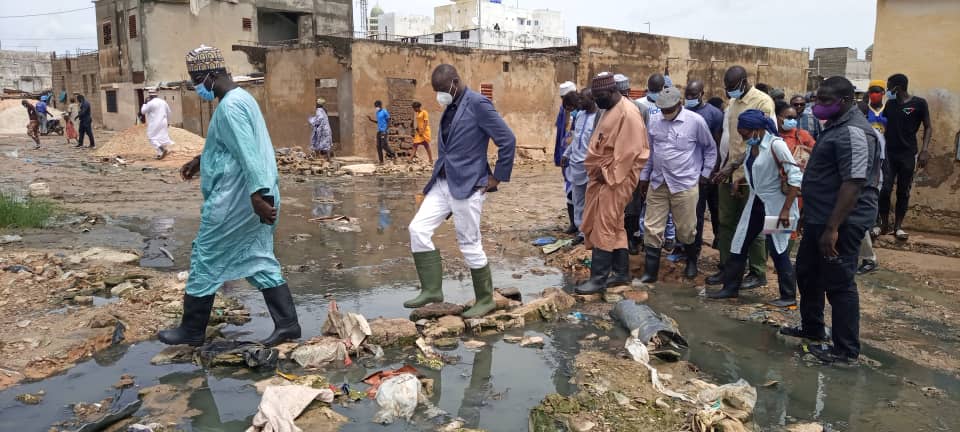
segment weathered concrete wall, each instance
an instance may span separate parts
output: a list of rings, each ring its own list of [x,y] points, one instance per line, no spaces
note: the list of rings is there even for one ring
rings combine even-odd
[[[121,131],[136,124],[140,106],[137,96],[137,91],[141,85],[136,85],[129,82],[122,82],[120,83],[102,84],[99,90],[99,95],[102,120],[103,127],[112,130]],[[107,96],[107,91],[116,91],[117,105],[117,112],[108,112]]]
[[[84,95],[90,101],[94,125],[102,125],[103,116],[99,94],[100,86],[99,75],[99,57],[97,53],[91,53],[78,56],[54,58],[52,62],[53,90],[58,97],[61,91],[67,91],[68,99],[64,102],[55,101],[54,107],[64,111],[69,105],[69,99],[76,93]]]
[[[0,50],[0,84],[0,88],[7,88],[36,93],[52,88],[51,75],[51,53],[46,52]]]
[[[578,27],[578,44],[580,55],[578,74],[578,88],[587,85],[592,77],[603,70],[628,75],[633,89],[645,89],[647,78],[653,73],[662,72],[669,62],[671,78],[676,86],[683,87],[689,79],[704,79],[706,96],[724,96],[723,75],[728,66],[740,65],[746,68],[752,83],[763,82],[778,88],[784,88],[787,94],[798,93],[806,88],[806,68],[808,64],[807,53],[800,51],[734,44],[621,31],[589,27]]]
[[[909,77],[909,93],[928,100],[934,134],[930,150],[932,158],[926,170],[918,174],[911,197],[911,210],[906,221],[910,226],[927,230],[960,233],[960,172],[957,165],[958,150],[957,141],[960,136],[960,60],[960,30],[956,25],[960,20],[960,2],[953,0],[931,0],[920,2],[905,0],[877,0],[877,20],[873,58],[873,76],[882,80],[895,73],[903,73]],[[936,55],[931,55],[931,48],[936,48]]]
[[[518,137],[521,146],[544,147],[550,155],[553,137],[552,120],[558,105],[555,78],[571,79],[566,72],[557,70],[557,64],[571,64],[577,60],[573,55],[476,50],[370,41],[352,41],[334,38],[323,38],[319,47],[275,49],[268,52],[266,82],[268,123],[276,146],[308,146],[311,132],[305,120],[313,113],[318,80],[338,79],[337,110],[341,140],[339,151],[345,154],[376,156],[376,126],[366,118],[374,115],[373,102],[380,99],[389,111],[407,110],[410,98],[406,91],[397,99],[398,107],[390,106],[391,83],[406,80],[416,83],[411,98],[420,101],[430,114],[434,136],[438,135],[441,108],[435,101],[435,93],[429,83],[431,71],[439,64],[450,63],[458,67],[463,81],[475,91],[479,91],[482,83],[492,85],[494,104]],[[403,125],[394,125],[401,134]],[[505,62],[509,71],[503,72]]]

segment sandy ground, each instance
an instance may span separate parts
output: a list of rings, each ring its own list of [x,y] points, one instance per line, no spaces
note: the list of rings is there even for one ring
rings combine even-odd
[[[25,253],[33,257],[33,273],[0,272],[0,368],[0,388],[27,376],[40,377],[64,370],[79,359],[110,344],[111,326],[91,327],[91,320],[105,312],[127,324],[127,341],[148,337],[158,328],[175,320],[177,316],[163,312],[176,306],[177,281],[152,273],[142,280],[165,287],[154,300],[143,301],[128,299],[96,306],[79,305],[64,294],[75,288],[79,291],[104,283],[104,279],[142,271],[133,266],[104,267],[94,262],[71,263],[66,257],[81,251],[62,241],[44,248],[3,245],[0,254],[2,266],[20,264]],[[960,340],[960,258],[956,258],[960,243],[956,238],[916,234],[910,247],[881,241],[897,249],[879,249],[882,271],[861,279],[862,320],[861,331],[865,342],[878,349],[910,359],[922,365],[957,374],[960,367],[957,346]],[[147,160],[125,165],[93,156],[88,150],[68,147],[55,137],[43,137],[43,149],[34,151],[26,136],[0,136],[0,188],[23,191],[32,182],[47,182],[54,198],[72,213],[100,217],[121,214],[178,214],[196,216],[200,210],[199,182],[181,182],[175,165]],[[528,242],[541,234],[565,238],[559,231],[567,225],[564,199],[557,169],[542,163],[523,163],[515,169],[512,180],[487,199],[482,222],[488,254],[539,255]],[[761,304],[774,297],[776,288],[772,285],[746,294],[737,301],[708,303],[707,308],[749,320],[770,324],[795,323],[796,311],[769,310]],[[702,274],[696,281],[680,281],[681,265],[664,262],[660,279],[696,292],[703,288],[702,278],[715,268],[716,251],[706,248],[700,268]],[[583,262],[590,254],[579,247],[549,255],[547,264],[563,268],[582,278],[589,273]],[[38,313],[64,308],[66,312],[57,319],[33,319]],[[398,168],[388,175],[426,175],[422,169]],[[631,271],[638,277],[642,272],[642,257],[631,257]],[[283,183],[311,173],[310,168],[283,175]],[[21,284],[31,278],[41,289],[20,291]],[[37,351],[30,359],[10,354],[28,348]],[[111,134],[97,130],[97,139],[107,141]],[[69,230],[74,228],[58,228],[69,240]],[[771,267],[767,280],[776,281]]]

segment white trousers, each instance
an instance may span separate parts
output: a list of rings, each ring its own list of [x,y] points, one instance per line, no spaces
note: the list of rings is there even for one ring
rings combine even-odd
[[[459,247],[469,268],[478,269],[485,267],[488,261],[482,246],[481,238],[480,221],[485,194],[482,190],[477,191],[467,199],[461,200],[454,199],[450,194],[448,185],[445,179],[439,179],[425,197],[420,208],[408,227],[412,252],[428,252],[436,249],[432,239],[434,232],[446,219],[448,215],[452,215]]]

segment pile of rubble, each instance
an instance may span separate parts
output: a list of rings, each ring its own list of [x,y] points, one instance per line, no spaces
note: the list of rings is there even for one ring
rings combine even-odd
[[[415,159],[411,161],[406,158],[393,160],[381,165],[374,164],[365,159],[356,157],[336,157],[329,161],[323,157],[316,157],[299,147],[276,149],[278,168],[281,173],[305,176],[338,176],[349,175],[353,176],[376,175],[413,175],[428,174],[432,172],[433,164],[424,159]]]
[[[130,343],[153,338],[157,331],[176,324],[182,311],[183,282],[173,275],[135,266],[140,257],[136,254],[100,248],[93,248],[77,254],[26,252],[0,254],[0,315],[9,318],[0,323],[0,389],[11,386],[24,379],[40,379],[66,370],[97,352],[119,343]],[[218,295],[211,320],[214,324],[225,323],[240,324],[249,320],[249,312],[236,300]]]

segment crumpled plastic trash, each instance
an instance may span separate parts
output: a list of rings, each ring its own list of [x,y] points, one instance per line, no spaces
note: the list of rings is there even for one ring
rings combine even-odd
[[[340,312],[336,301],[330,301],[327,319],[321,330],[321,334],[330,335],[337,335],[342,339],[350,342],[350,348],[355,349],[361,346],[367,338],[372,332],[365,317],[359,314],[349,312],[345,313]]]
[[[412,374],[405,373],[385,380],[381,383],[375,400],[382,409],[375,414],[373,421],[380,424],[391,424],[398,418],[409,420],[412,416],[416,408],[421,387],[420,381]]]
[[[197,349],[195,356],[204,367],[230,367],[271,368],[277,365],[279,358],[279,352],[275,349],[266,347],[260,343],[240,340],[227,340],[217,339]]]
[[[409,365],[405,365],[399,369],[380,371],[376,372],[364,378],[362,382],[371,386],[368,390],[368,396],[370,399],[374,399],[378,393],[379,387],[386,379],[403,374],[408,374],[419,375],[420,373],[417,369]]]
[[[294,349],[290,357],[302,367],[308,368],[313,367],[319,367],[332,362],[341,362],[346,366],[352,363],[348,355],[346,346],[342,340],[332,337],[328,337],[321,336],[312,339]]]
[[[740,421],[745,421],[752,415],[757,399],[757,392],[756,388],[750,385],[746,380],[741,379],[736,382],[725,384],[719,387],[708,383],[697,383],[701,386],[706,386],[698,395],[697,398],[701,403],[709,405],[713,408],[722,411],[730,416],[730,417]]]
[[[551,254],[556,251],[573,243],[573,239],[565,239],[561,240],[557,240],[557,241],[542,247],[542,252],[545,254]]]
[[[294,420],[315,400],[320,400],[326,403],[331,403],[335,397],[330,389],[317,389],[300,385],[283,385],[281,386],[270,386],[266,388],[251,426],[247,430],[247,432],[301,432],[300,428],[295,425]]]
[[[532,245],[537,246],[539,247],[548,245],[557,241],[558,240],[554,237],[550,236],[546,236],[542,237],[539,237],[532,241]]]

